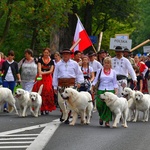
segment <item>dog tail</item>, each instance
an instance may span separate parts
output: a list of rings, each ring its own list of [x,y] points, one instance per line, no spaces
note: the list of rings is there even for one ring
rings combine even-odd
[[[38,92],[39,95],[41,95],[43,87],[43,84],[42,84],[39,89]]]

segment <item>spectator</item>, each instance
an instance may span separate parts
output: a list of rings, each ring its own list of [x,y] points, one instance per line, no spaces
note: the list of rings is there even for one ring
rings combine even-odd
[[[114,70],[112,69],[111,68],[111,59],[110,57],[106,57],[104,60],[104,66],[103,66],[104,68],[98,70],[95,78],[92,84],[92,92],[94,89],[94,87],[98,81],[99,79],[100,81],[100,85],[99,83],[98,88],[97,95],[98,95],[96,99],[96,105],[99,115],[100,119],[99,120],[99,124],[102,125],[103,125],[103,121],[105,121],[105,126],[108,127],[109,127],[109,121],[113,120],[112,119],[112,113],[109,108],[106,104],[107,103],[103,102],[100,98],[99,95],[105,93],[106,91],[111,92],[117,94],[118,90],[118,86],[116,78],[116,74]]]
[[[43,54],[40,58],[39,56],[38,65],[38,73],[37,77],[41,77],[43,79],[39,81],[34,84],[33,89],[32,91],[36,92],[38,91],[40,86],[43,84],[43,88],[41,96],[42,96],[42,100],[41,113],[42,115],[49,114],[49,112],[50,112],[56,109],[56,107],[54,101],[54,94],[52,84],[52,75],[54,68],[54,62],[50,57],[50,48],[46,48],[43,50]]]
[[[19,67],[22,81],[22,88],[27,91],[31,92],[34,84],[35,78],[37,74],[37,62],[36,58],[33,58],[33,51],[30,49],[26,49],[24,52],[25,56],[26,57],[22,59],[19,63]]]
[[[12,92],[12,93],[14,92],[14,88],[16,84],[16,80],[18,79],[18,83],[22,82],[21,81],[21,79],[18,68],[18,63],[15,61],[14,60],[15,55],[14,51],[11,50],[8,52],[7,59],[4,63],[3,61],[2,69],[3,77],[2,75],[3,87],[5,87],[9,88]],[[4,108],[4,112],[8,112],[7,107],[7,103],[5,103]]]

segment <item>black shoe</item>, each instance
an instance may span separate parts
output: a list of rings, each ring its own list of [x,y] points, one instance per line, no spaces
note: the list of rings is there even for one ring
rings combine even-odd
[[[99,122],[100,125],[103,125],[103,120],[100,119]]]
[[[69,120],[67,120],[63,123],[68,124],[70,123]]]
[[[65,120],[61,118],[60,117],[60,122],[63,122]]]
[[[41,115],[45,115],[45,111],[41,111]]]
[[[49,111],[45,111],[45,114],[48,115],[49,113]]]
[[[9,113],[10,112],[6,109],[8,108],[4,108],[3,112]]]

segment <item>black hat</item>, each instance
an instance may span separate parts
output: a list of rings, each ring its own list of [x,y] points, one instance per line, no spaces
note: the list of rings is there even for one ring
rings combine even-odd
[[[92,51],[91,50],[88,54],[89,58],[91,56],[95,56],[97,54]]]
[[[68,48],[64,48],[60,53],[60,54],[67,53],[73,54],[73,52]]]
[[[130,54],[130,51],[127,47],[126,49],[125,47],[124,52],[129,52]]]
[[[103,50],[100,50],[97,54],[107,53],[107,51],[106,51],[102,49]]]
[[[122,47],[120,46],[116,46],[115,50],[116,52],[119,51],[117,52],[121,51],[119,52],[123,51]]]

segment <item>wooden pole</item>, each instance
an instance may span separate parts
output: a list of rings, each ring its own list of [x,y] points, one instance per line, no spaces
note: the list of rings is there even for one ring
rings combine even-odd
[[[100,34],[99,39],[97,52],[99,52],[101,47],[102,38],[103,34],[103,32],[100,32]]]
[[[145,41],[135,47],[130,50],[132,52],[142,46],[148,43],[149,41],[150,43],[150,39],[149,39]]]
[[[71,46],[70,50],[73,50],[78,44],[81,40],[81,38],[80,38]]]

